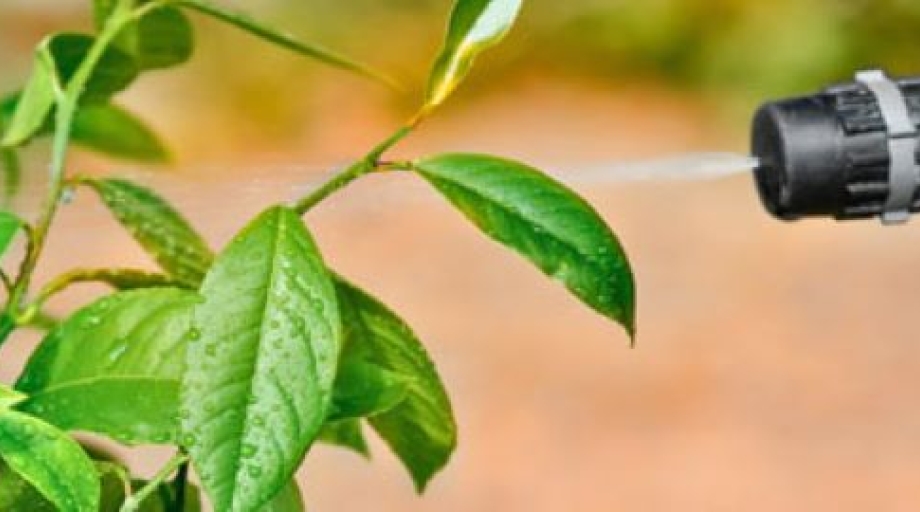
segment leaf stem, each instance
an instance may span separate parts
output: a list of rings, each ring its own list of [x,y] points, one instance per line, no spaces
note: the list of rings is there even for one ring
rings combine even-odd
[[[64,189],[64,177],[73,121],[78,108],[78,103],[94,70],[110,43],[132,18],[133,0],[118,0],[113,12],[71,79],[56,100],[55,132],[52,144],[52,157],[50,167],[50,186],[38,220],[32,233],[31,240],[19,274],[14,283],[7,305],[7,313],[15,318],[27,292],[61,199]]]
[[[175,512],[185,512],[185,507],[189,469],[189,463],[187,459],[179,466],[175,482]]]
[[[157,474],[143,487],[138,492],[127,498],[119,512],[136,512],[139,508],[142,502],[153,492],[164,483],[167,478],[184,464],[188,461],[188,456],[181,452],[177,452]]]

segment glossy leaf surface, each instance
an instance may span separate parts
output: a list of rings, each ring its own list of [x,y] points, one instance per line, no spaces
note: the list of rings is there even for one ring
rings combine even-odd
[[[106,179],[94,180],[87,179],[82,182],[94,189],[119,221],[157,262],[166,271],[179,282],[192,286],[198,285],[210,266],[213,255],[206,243],[177,210],[172,207],[161,197],[149,189],[125,180],[115,179]]]
[[[120,107],[112,104],[94,104],[81,107],[76,114],[72,128],[72,139],[75,143],[108,155],[141,162],[160,163],[168,161],[169,155],[165,147],[153,131],[134,115]]]
[[[499,43],[510,30],[522,6],[523,0],[457,0],[451,15],[446,38],[442,50],[435,63],[430,75],[426,100],[426,106],[430,108],[438,105],[443,102],[467,75],[478,55]]]
[[[445,465],[456,445],[456,427],[449,400],[435,368],[421,344],[408,326],[392,312],[372,297],[339,278],[336,286],[346,330],[346,343],[342,361],[366,361],[401,376],[407,383],[406,397],[392,409],[370,417],[368,421],[409,470],[419,491],[423,490],[433,475]]]
[[[416,170],[488,236],[520,253],[548,275],[558,280],[585,303],[602,314],[620,322],[632,335],[634,328],[635,291],[633,276],[626,256],[617,239],[605,222],[588,203],[566,187],[536,170],[523,164],[491,156],[468,154],[447,154],[417,161]]]
[[[11,410],[0,410],[0,455],[6,465],[27,481],[43,496],[60,510],[76,512],[97,512],[100,500],[100,481],[93,464],[78,443],[59,430],[31,416]]]
[[[199,300],[195,293],[175,289],[161,288],[118,293],[101,299],[77,312],[46,337],[31,357],[16,387],[30,397],[18,408],[40,417],[62,429],[99,432],[126,443],[166,443],[175,440],[178,397],[186,340],[192,308]]]
[[[292,210],[280,206],[266,210],[241,231],[215,261],[201,288],[204,301],[195,311],[193,342],[189,343],[181,400],[181,441],[188,450],[206,491],[219,511],[256,511],[270,501],[290,480],[328,415],[341,341],[341,325],[333,286],[317,249],[298,216]]]

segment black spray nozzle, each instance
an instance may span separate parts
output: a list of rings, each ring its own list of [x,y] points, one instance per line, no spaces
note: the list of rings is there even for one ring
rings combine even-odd
[[[888,223],[902,222],[912,213],[920,211],[920,167],[918,163],[918,128],[920,124],[920,77],[893,81],[880,72],[865,72],[857,75],[856,82],[831,87],[815,95],[771,102],[761,107],[754,118],[752,133],[752,153],[760,161],[754,175],[765,207],[777,217],[788,220],[812,216],[822,216],[843,219],[865,218],[878,216]]]

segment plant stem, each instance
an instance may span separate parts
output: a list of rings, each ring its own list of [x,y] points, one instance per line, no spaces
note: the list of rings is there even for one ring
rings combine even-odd
[[[175,512],[185,512],[185,506],[187,487],[189,468],[189,463],[187,460],[179,466],[175,482],[176,482],[175,495]]]
[[[143,487],[138,492],[127,498],[119,512],[136,512],[139,508],[142,502],[153,492],[164,483],[167,478],[184,464],[188,461],[188,456],[181,452],[177,452],[157,474]]]
[[[7,306],[7,313],[16,318],[26,294],[60,202],[64,187],[64,177],[68,152],[72,131],[73,120],[78,108],[78,103],[94,70],[110,43],[121,30],[133,17],[131,0],[118,0],[114,10],[78,68],[62,93],[58,95],[56,103],[55,127],[50,168],[50,184],[47,196],[32,234],[31,243],[11,292]]]

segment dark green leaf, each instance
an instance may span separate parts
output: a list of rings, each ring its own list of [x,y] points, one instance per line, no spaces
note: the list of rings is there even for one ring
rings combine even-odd
[[[569,189],[536,170],[523,164],[490,156],[467,154],[448,154],[420,160],[415,169],[487,235],[523,255],[544,272],[558,280],[590,307],[624,325],[631,335],[634,330],[634,281],[628,260],[613,232],[589,204]]]
[[[85,105],[77,111],[72,128],[72,140],[81,145],[108,155],[141,162],[162,163],[169,160],[169,154],[155,133],[134,115],[118,106],[110,104]]]
[[[31,416],[11,410],[0,410],[0,455],[8,466],[26,480],[60,510],[76,512],[98,512],[100,498],[100,481],[93,465],[78,443],[59,430]]]
[[[100,495],[100,505],[99,510],[102,512],[118,512],[126,497],[126,491],[129,484],[127,470],[118,464],[108,462],[94,461],[95,467],[100,479],[101,484]]]
[[[244,229],[217,258],[202,286],[203,303],[195,311],[196,340],[188,346],[180,409],[182,443],[188,450],[207,493],[218,510],[257,511],[277,494],[293,475],[328,414],[341,340],[341,327],[334,289],[316,246],[297,215],[292,210],[279,206],[266,210]]]
[[[261,24],[244,13],[229,11],[207,0],[176,0],[176,4],[199,12],[223,21],[264,40],[299,54],[339,68],[355,72],[389,85],[395,86],[392,80],[381,73],[365,65],[342,56],[318,45],[304,43],[288,35]]]
[[[375,365],[359,360],[343,361],[336,378],[333,395],[333,401],[328,421],[334,422],[343,419],[368,417],[383,413],[394,408],[406,398],[410,384],[409,379],[399,374],[385,370]]]
[[[193,50],[193,29],[190,22],[179,9],[172,7],[158,7],[147,12],[141,18],[122,30],[116,42],[117,46],[133,57],[141,70],[164,69],[184,63],[191,57]]]
[[[102,433],[125,443],[167,443],[176,439],[176,419],[178,411],[178,394],[191,311],[198,298],[195,293],[175,289],[159,288],[118,293],[101,299],[77,312],[45,338],[30,359],[16,387],[31,396],[18,407],[66,430],[82,430]]]
[[[446,464],[456,445],[456,426],[448,398],[435,368],[421,344],[408,326],[386,307],[362,291],[342,280],[337,280],[336,287],[346,333],[343,361],[365,361],[402,376],[408,381],[407,397],[393,409],[370,417],[368,421],[407,467],[419,491],[423,490],[433,475]]]
[[[478,55],[499,43],[510,30],[522,6],[523,0],[457,0],[451,16],[445,42],[430,74],[426,100],[426,108],[434,107],[443,102],[467,75]]]
[[[151,190],[124,180],[114,179],[86,179],[82,182],[94,189],[119,221],[157,262],[165,270],[179,282],[192,286],[197,286],[207,271],[213,259],[213,254],[205,242],[182,216],[163,199]]]
[[[286,485],[278,495],[260,511],[261,512],[303,512],[306,510],[300,490],[296,481],[292,480]]]
[[[37,48],[31,77],[16,104],[16,109],[6,129],[2,143],[6,147],[22,146],[47,126],[58,95],[70,80],[94,43],[94,37],[80,34],[61,33],[47,37]],[[104,101],[128,86],[137,77],[137,69],[131,57],[110,46],[103,54],[93,71],[80,98],[84,103]]]
[[[22,221],[16,216],[8,212],[0,210],[0,259],[5,254],[22,225]]]
[[[328,422],[323,426],[318,437],[318,441],[328,444],[345,448],[350,449],[365,457],[369,457],[369,449],[363,434],[361,420],[357,419],[348,419],[340,421]]]

